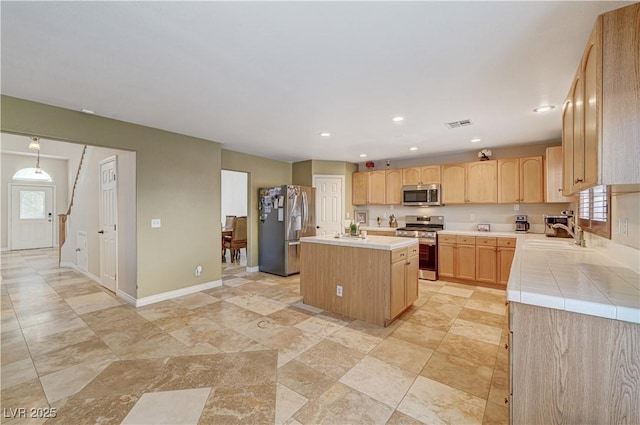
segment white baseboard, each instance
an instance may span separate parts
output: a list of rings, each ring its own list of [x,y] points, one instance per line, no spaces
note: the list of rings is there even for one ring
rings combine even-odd
[[[135,299],[129,296],[122,298],[130,302],[129,299],[134,301],[132,304],[137,307],[144,306],[171,299],[201,291],[222,286],[222,280],[217,280],[170,291],[141,298]]]
[[[82,274],[99,284],[101,284],[100,278],[87,271],[81,269],[76,265],[74,263],[68,262],[60,262],[60,267],[70,268]]]
[[[251,273],[252,272],[258,272],[259,270],[259,266],[255,266],[251,267],[247,266],[246,269],[246,271]]]
[[[136,299],[130,295],[119,289],[116,290],[116,295],[131,305],[136,306]]]

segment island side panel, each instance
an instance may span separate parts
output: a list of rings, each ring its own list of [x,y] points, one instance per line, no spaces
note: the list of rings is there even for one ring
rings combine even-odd
[[[389,296],[390,262],[391,252],[383,250],[312,243],[302,243],[300,281],[301,293],[304,303],[316,307],[352,318],[383,326],[384,322],[384,309]],[[336,293],[337,284],[343,287],[343,297],[338,297]]]

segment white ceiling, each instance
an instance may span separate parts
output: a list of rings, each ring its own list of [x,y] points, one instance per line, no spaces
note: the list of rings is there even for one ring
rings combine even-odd
[[[91,109],[98,115],[221,142],[223,148],[288,161],[319,159],[361,162],[360,153],[368,154],[367,160],[396,159],[560,139],[561,107],[597,15],[629,3],[618,2],[151,2],[1,2],[1,90],[4,94],[76,110]],[[445,122],[471,118],[474,126],[452,130],[445,127]],[[536,115],[531,109],[546,102],[556,105],[555,111]],[[397,114],[407,118],[400,126],[390,120]],[[329,139],[318,136],[324,130],[333,134]],[[472,137],[482,137],[482,143],[470,144]],[[409,146],[420,148],[410,153]]]

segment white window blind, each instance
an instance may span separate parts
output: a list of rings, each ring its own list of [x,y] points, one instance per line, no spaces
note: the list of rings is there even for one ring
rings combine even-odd
[[[608,222],[609,210],[609,196],[607,186],[597,186],[590,189],[580,192],[578,210],[578,224],[586,231],[610,238],[610,223]]]

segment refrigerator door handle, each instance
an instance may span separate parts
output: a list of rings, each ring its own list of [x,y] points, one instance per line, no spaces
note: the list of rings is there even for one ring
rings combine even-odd
[[[308,202],[306,194],[307,193],[303,191],[302,193],[303,207],[304,222],[303,223],[303,233],[306,234],[308,226],[309,221],[308,216]]]
[[[296,242],[288,242],[288,244],[289,246],[300,245],[300,242],[298,241],[294,241]]]

